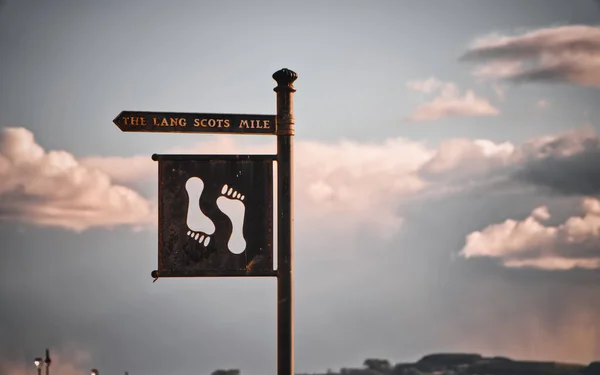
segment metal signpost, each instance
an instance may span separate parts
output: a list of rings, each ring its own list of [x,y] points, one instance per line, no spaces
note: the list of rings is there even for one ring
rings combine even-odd
[[[152,155],[159,167],[158,269],[152,272],[153,278],[168,277],[277,277],[277,375],[294,375],[293,348],[293,140],[294,133],[293,96],[295,90],[293,84],[298,75],[287,68],[272,74],[278,85],[274,90],[277,95],[277,115],[183,113],[122,111],[113,121],[122,131],[277,135],[277,155]],[[273,162],[277,162],[277,269],[273,266]]]

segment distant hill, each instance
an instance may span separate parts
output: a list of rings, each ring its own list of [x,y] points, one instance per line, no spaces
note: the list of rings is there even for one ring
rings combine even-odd
[[[399,363],[392,366],[388,360],[382,359],[365,359],[363,368],[342,368],[339,372],[329,371],[325,374],[296,374],[300,375],[600,375],[600,362],[593,362],[587,365],[555,362],[543,362],[514,360],[504,357],[484,357],[480,354],[462,353],[439,353],[427,355],[413,363]]]

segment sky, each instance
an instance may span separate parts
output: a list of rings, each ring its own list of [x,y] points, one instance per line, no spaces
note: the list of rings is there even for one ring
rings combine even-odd
[[[587,363],[600,357],[600,163],[600,3],[590,0],[479,0],[282,2],[274,1],[5,0],[0,4],[0,314],[0,374],[34,374],[33,359],[50,347],[54,372],[75,375],[96,367],[101,372],[152,375],[208,374],[215,369],[238,368],[246,375],[276,372],[275,280],[258,278],[160,279],[153,283],[149,273],[157,267],[157,168],[153,153],[275,153],[275,140],[270,136],[235,136],[121,132],[111,121],[123,110],[275,114],[274,73],[284,67],[297,72],[295,103],[295,369],[302,373],[360,366],[365,358],[386,358],[393,362],[413,361],[432,352],[469,352],[525,359]]]

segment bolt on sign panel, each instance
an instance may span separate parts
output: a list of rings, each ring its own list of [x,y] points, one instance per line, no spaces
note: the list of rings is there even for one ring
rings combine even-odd
[[[159,164],[159,276],[225,276],[229,274],[244,275],[260,275],[262,271],[273,272],[273,162],[277,156],[270,155],[153,155]]]

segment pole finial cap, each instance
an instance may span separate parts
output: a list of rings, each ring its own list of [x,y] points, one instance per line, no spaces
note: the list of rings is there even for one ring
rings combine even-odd
[[[298,78],[298,74],[286,68],[284,68],[274,73],[272,77],[278,84],[278,88],[282,88],[286,87],[289,88],[293,88],[293,82]]]

